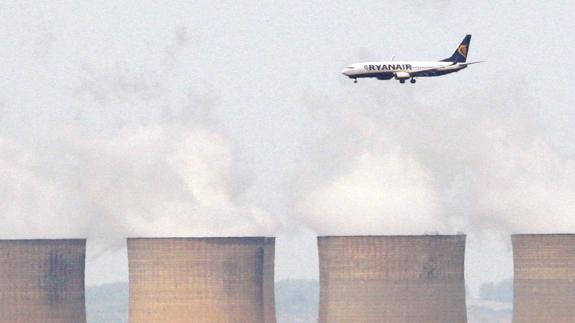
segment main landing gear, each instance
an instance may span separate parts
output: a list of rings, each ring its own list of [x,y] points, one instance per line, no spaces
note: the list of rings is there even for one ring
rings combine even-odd
[[[416,79],[415,78],[411,78],[410,81],[411,84],[415,84],[416,83]],[[407,79],[401,79],[398,81],[402,84],[404,84],[406,80]]]

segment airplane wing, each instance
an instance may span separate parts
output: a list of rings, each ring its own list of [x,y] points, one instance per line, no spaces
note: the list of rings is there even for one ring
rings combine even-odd
[[[448,68],[454,65],[462,66],[460,65],[466,66],[474,64],[486,62],[484,61],[474,61],[476,62],[462,63],[457,63],[455,62],[451,64],[446,66],[434,67],[426,69],[418,70],[411,72],[409,72],[409,74],[416,77],[417,76],[432,76],[436,75],[436,72],[440,72],[444,69]]]
[[[434,76],[436,72],[446,67],[452,66],[456,64],[455,62],[451,64],[446,66],[439,66],[433,67],[426,69],[415,70],[408,73],[412,76]]]

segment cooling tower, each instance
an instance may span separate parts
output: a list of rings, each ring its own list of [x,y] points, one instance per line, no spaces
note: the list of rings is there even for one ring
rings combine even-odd
[[[513,323],[535,322],[540,323],[571,323],[575,321],[575,234],[547,234],[543,235],[533,234],[512,235],[514,266],[514,296]]]
[[[0,322],[6,323],[86,323],[84,289],[85,240],[0,240]]]
[[[275,238],[246,237],[244,238],[136,238],[128,239],[128,249],[130,281],[129,323],[200,323],[204,322],[217,323],[275,323],[274,284],[274,260]]]
[[[320,272],[320,298],[319,323],[375,322],[382,323],[463,323],[467,321],[465,297],[464,268],[465,235],[448,236],[431,235],[427,236],[356,236],[318,237]]]

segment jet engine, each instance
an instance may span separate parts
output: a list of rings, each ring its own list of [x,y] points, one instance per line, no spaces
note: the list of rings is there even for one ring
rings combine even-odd
[[[395,74],[395,78],[399,80],[403,80],[408,79],[411,77],[409,73],[405,72],[396,72]]]

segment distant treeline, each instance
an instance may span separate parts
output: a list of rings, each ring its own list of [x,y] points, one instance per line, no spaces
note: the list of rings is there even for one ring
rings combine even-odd
[[[479,295],[480,299],[485,300],[503,302],[507,302],[509,303],[513,301],[513,279],[509,278],[497,284],[493,283],[488,283],[482,284],[479,291]]]

